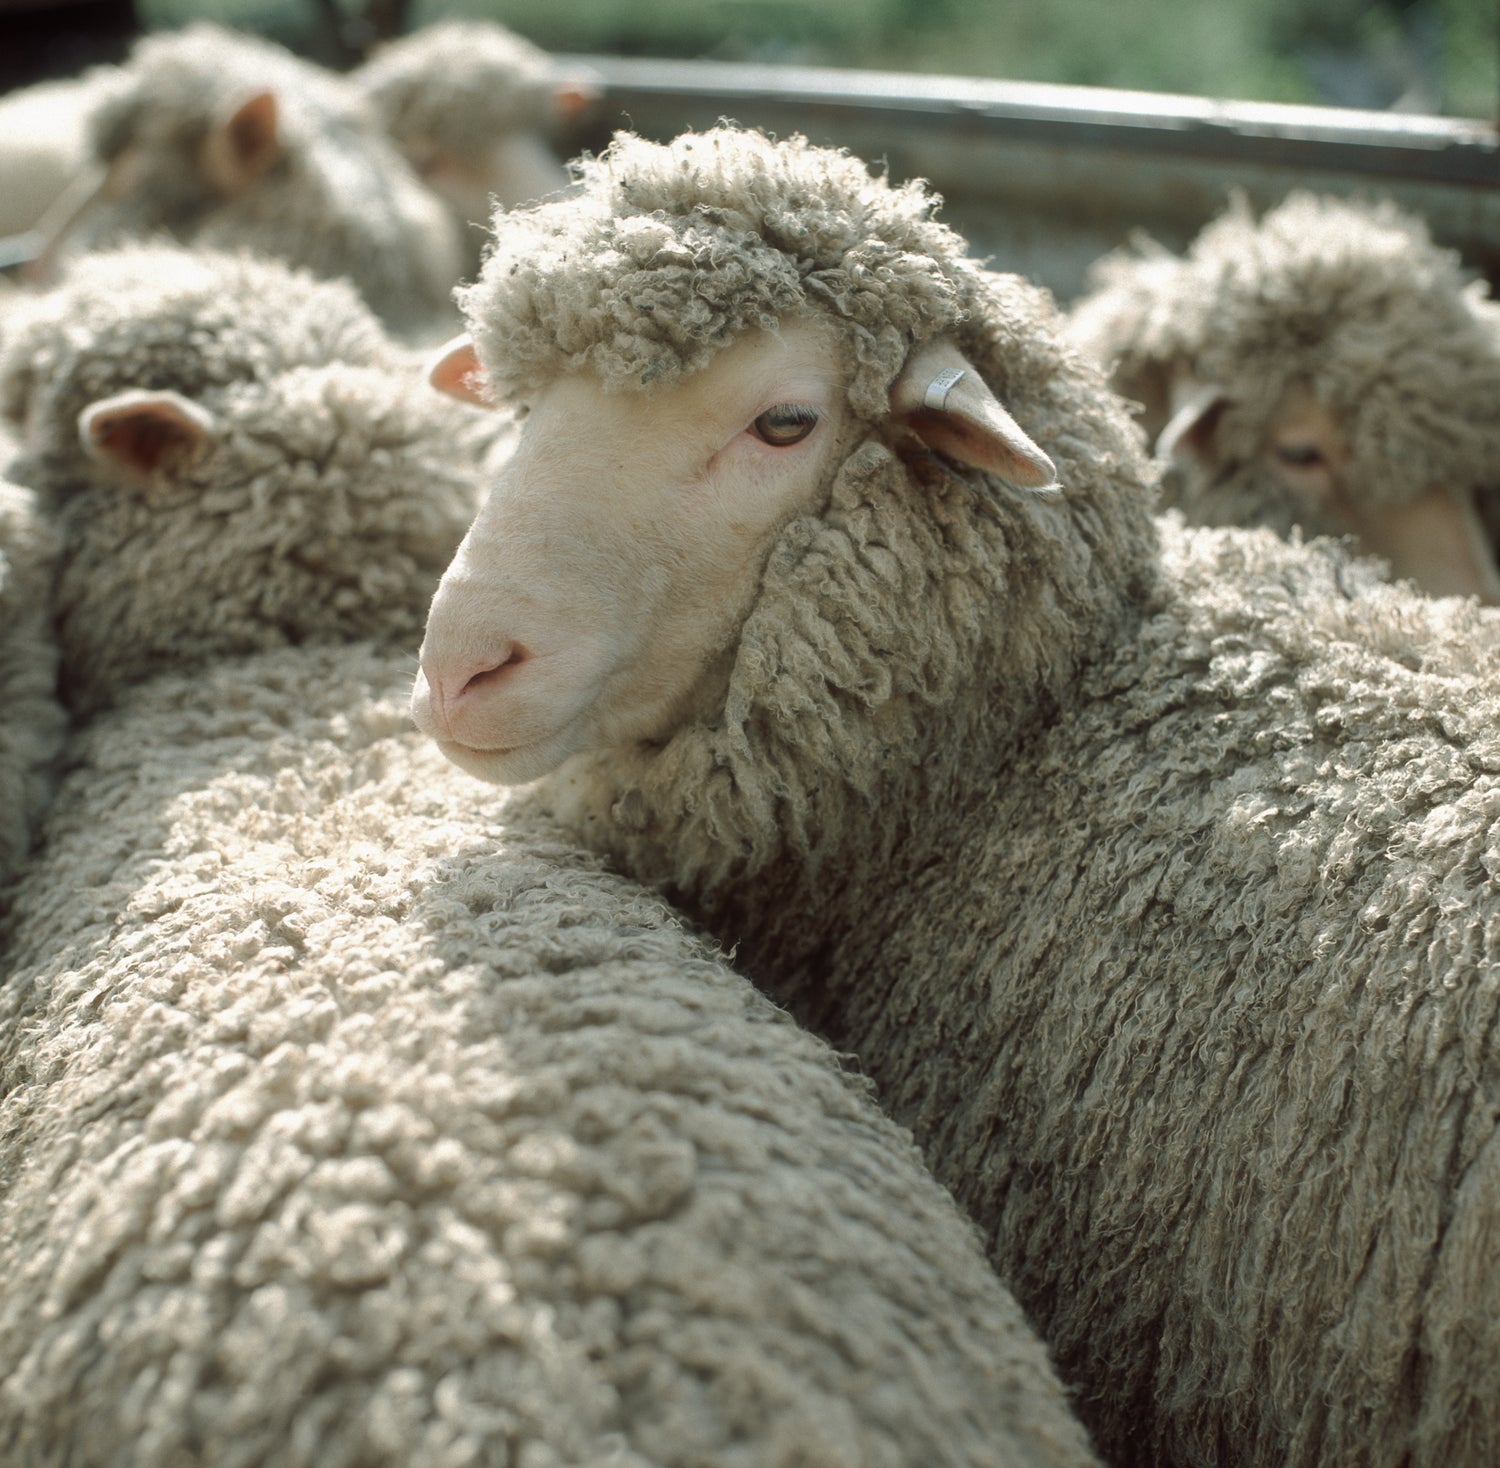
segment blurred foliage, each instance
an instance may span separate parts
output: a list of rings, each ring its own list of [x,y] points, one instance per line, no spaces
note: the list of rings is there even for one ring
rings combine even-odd
[[[546,0],[408,0],[411,26],[452,14],[501,20],[549,50],[840,66],[1121,87],[1273,101],[1312,102],[1494,117],[1500,95],[1500,38],[1495,0],[1052,0],[1045,4],[1005,4],[998,0]],[[140,0],[141,19],[149,26],[176,25],[200,14],[259,31],[311,54],[327,52],[327,28],[341,7],[357,29],[360,0]]]

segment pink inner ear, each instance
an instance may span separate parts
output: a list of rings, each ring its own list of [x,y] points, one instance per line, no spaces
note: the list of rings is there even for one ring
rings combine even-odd
[[[1201,462],[1209,459],[1220,420],[1229,405],[1228,400],[1217,388],[1199,390],[1186,399],[1163,428],[1156,441],[1154,452],[1158,458],[1177,460],[1193,459]]]
[[[281,156],[282,148],[279,136],[279,109],[275,92],[265,91],[250,97],[210,131],[202,147],[200,165],[209,181],[231,198],[253,185]]]
[[[278,112],[275,93],[263,92],[245,102],[232,116],[228,125],[229,136],[236,156],[248,173],[257,174],[264,171],[280,152],[277,130]]]
[[[1058,493],[1056,469],[1049,456],[1029,437],[985,383],[979,373],[950,340],[939,338],[914,350],[890,389],[892,414],[929,449],[964,464],[993,473],[1015,487],[1044,494]]]
[[[557,120],[564,123],[571,123],[579,120],[600,101],[602,94],[601,88],[595,83],[583,77],[568,77],[557,82],[553,89],[553,109]]]
[[[179,470],[194,460],[208,438],[205,426],[167,400],[154,400],[93,411],[86,421],[87,440],[95,456],[142,480]]]
[[[428,370],[428,381],[435,388],[446,395],[484,407],[492,406],[492,401],[485,388],[483,370],[472,341],[466,334],[453,340],[440,350]]]
[[[909,426],[928,446],[960,462],[995,474],[1017,487],[1036,490],[1056,485],[1055,468],[1050,459],[1011,424],[987,421],[987,415],[969,415],[959,411],[938,411],[919,409],[909,418]]]

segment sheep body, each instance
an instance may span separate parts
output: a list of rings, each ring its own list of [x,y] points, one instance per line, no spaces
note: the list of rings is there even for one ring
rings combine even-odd
[[[396,153],[362,99],[347,82],[266,41],[199,22],[178,32],[147,36],[136,45],[122,70],[122,84],[91,117],[92,154],[116,174],[104,197],[82,217],[68,243],[74,251],[163,233],[199,249],[256,251],[327,278],[348,278],[389,325],[407,335],[434,336],[449,330],[448,294],[461,269],[457,233],[444,211]],[[269,94],[274,116],[253,118],[257,130],[235,133],[236,106]],[[208,148],[226,138],[229,149],[244,144],[248,156],[211,167]]]
[[[825,1047],[793,1027],[652,897],[604,873],[556,832],[474,819],[472,790],[407,730],[408,668],[386,653],[344,648],[259,655],[192,678],[160,676],[84,740],[87,769],[61,792],[47,850],[25,888],[45,895],[14,933],[10,1063],[4,1108],[0,1441],[14,1461],[146,1465],[181,1455],[216,1464],[490,1462],[507,1452],[556,1463],[1090,1464],[1093,1460],[1040,1349],[949,1200]]]
[[[326,361],[330,341],[367,342],[368,315],[345,289],[281,280],[285,333],[249,312],[203,334],[145,388],[120,393],[184,309],[162,265],[144,254],[102,262],[37,310],[0,380],[28,427],[30,471],[59,518],[66,686],[91,716],[9,914],[0,1040],[0,1457],[35,1468],[60,1465],[560,1464],[1089,1464],[1095,1461],[1040,1346],[950,1199],[826,1046],[796,1028],[652,895],[607,874],[545,822],[476,817],[472,790],[408,727],[406,630],[467,519],[476,467],[497,431],[488,417],[421,399],[386,363]],[[212,435],[209,448],[155,460],[141,483],[112,482],[51,422],[100,389],[115,413]],[[84,437],[128,461],[142,446],[83,408]],[[260,331],[297,358],[245,370]],[[100,331],[107,281],[135,330]],[[270,283],[276,267],[228,260],[218,267]],[[134,627],[141,646],[123,667],[115,623]],[[157,545],[175,548],[185,580],[158,572]],[[162,393],[196,383],[201,417]],[[78,318],[94,319],[91,349],[67,344]]]
[[[657,147],[625,136],[586,174],[584,199],[501,217],[483,276],[464,298],[491,392],[532,404],[522,441],[432,604],[423,667],[446,650],[545,646],[546,620],[518,621],[515,586],[547,608],[534,540],[569,547],[557,570],[588,556],[545,512],[593,523],[591,486],[562,484],[545,430],[559,381],[577,412],[628,395],[617,416],[670,426],[674,392],[769,326],[784,335],[812,320],[836,342],[853,424],[835,411],[830,464],[745,559],[752,596],[724,648],[715,625],[691,687],[655,726],[565,760],[526,799],[701,919],[773,995],[860,1060],[986,1235],[995,1261],[1047,1338],[1105,1457],[1118,1464],[1485,1464],[1500,1456],[1500,1274],[1494,1267],[1500,912],[1492,834],[1500,807],[1500,720],[1490,650],[1469,658],[1462,639],[1494,624],[1472,606],[1424,602],[1328,544],[1285,546],[1265,532],[1193,529],[1152,518],[1152,484],[1134,426],[1037,291],[968,263],[918,190],[892,191],[848,157],[726,130]],[[955,432],[957,464],[911,440],[941,441],[943,406],[898,409],[909,366],[945,335],[1056,467],[1062,495],[1033,499],[978,468]],[[518,768],[507,712],[533,676],[526,660],[496,669],[435,716],[419,681],[415,709],[471,769]],[[557,694],[575,728],[590,715],[584,689]],[[597,700],[647,669],[611,664]],[[672,459],[665,432],[647,432],[652,472]]]

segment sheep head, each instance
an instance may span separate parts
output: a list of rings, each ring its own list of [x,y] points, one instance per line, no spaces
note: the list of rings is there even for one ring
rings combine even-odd
[[[33,279],[44,283],[54,276],[59,261],[79,248],[166,232],[185,240],[224,202],[255,190],[282,160],[306,147],[307,136],[339,112],[338,97],[320,84],[316,72],[273,45],[201,24],[177,34],[142,41],[114,89],[89,120],[96,168],[92,188],[74,190],[67,207],[48,222],[50,238],[31,270]]]
[[[475,509],[476,460],[506,429],[505,421],[446,402],[411,378],[363,305],[341,284],[314,281],[270,263],[160,249],[91,256],[60,288],[18,310],[0,358],[0,402],[23,435],[23,453],[12,472],[33,486],[60,539],[54,598],[65,694],[76,711],[89,714],[155,671],[304,642],[375,638],[417,642],[425,606]]]
[[[567,184],[567,175],[547,143],[562,125],[575,123],[599,100],[599,81],[581,70],[561,67],[551,56],[502,26],[489,21],[449,21],[432,25],[381,46],[350,78],[418,174],[463,219],[483,222],[496,202],[509,207],[553,193]]]
[[[1293,383],[1266,409],[1243,409],[1229,390],[1183,380],[1176,385],[1178,408],[1157,439],[1157,455],[1172,466],[1174,500],[1208,523],[1261,523],[1286,534],[1295,526],[1307,535],[1353,536],[1362,550],[1387,560],[1395,577],[1409,579],[1430,596],[1476,596],[1484,603],[1500,603],[1500,571],[1491,539],[1480,518],[1475,486],[1432,482],[1422,462],[1412,464],[1404,491],[1394,498],[1370,492],[1370,470],[1352,441],[1354,412],[1332,410],[1308,383]]]
[[[1164,497],[1199,523],[1266,525],[1280,533],[1350,535],[1428,592],[1500,600],[1500,571],[1476,510],[1476,496],[1500,483],[1500,439],[1491,405],[1500,390],[1500,319],[1451,251],[1437,248],[1419,221],[1388,207],[1296,193],[1257,222],[1242,202],[1203,231],[1183,260],[1148,252],[1106,262],[1096,274],[1102,288],[1075,312],[1075,333],[1114,358],[1121,390],[1143,401],[1160,456],[1173,462]]]
[[[723,693],[723,664],[756,595],[763,567],[783,526],[824,510],[833,480],[869,429],[848,406],[846,367],[829,324],[813,319],[787,321],[775,332],[752,330],[698,372],[658,394],[607,392],[590,374],[568,374],[530,399],[522,435],[432,602],[413,704],[415,718],[463,768],[503,784],[534,779],[578,751],[664,738],[688,711]],[[953,464],[981,470],[1024,493],[1058,495],[1053,462],[1014,420],[951,341],[940,339],[913,351],[893,384],[880,433],[918,472],[941,477]],[[471,349],[463,343],[438,362],[432,380],[464,397],[479,393]]]
[[[381,315],[402,328],[425,333],[448,309],[447,297],[461,267],[456,226],[440,203],[420,183],[382,131],[365,102],[345,81],[266,41],[202,23],[177,32],[144,37],[135,47],[117,86],[89,118],[96,187],[82,190],[48,227],[50,237],[32,274],[47,281],[63,259],[124,240],[165,237],[203,248],[248,250],[288,261],[328,278],[348,277]]]
[[[579,195],[500,215],[480,280],[462,294],[474,340],[440,362],[435,378],[463,394],[525,409],[521,439],[433,602],[413,712],[471,770],[497,780],[529,780],[566,761],[548,789],[631,788],[630,809],[658,808],[657,830],[697,822],[730,864],[773,862],[789,843],[806,853],[852,811],[887,809],[901,779],[955,768],[933,754],[969,738],[990,746],[1076,689],[1079,665],[1135,618],[1156,573],[1147,468],[1134,425],[1095,367],[1063,343],[1051,299],[1022,280],[982,270],[918,185],[894,188],[847,154],[725,128],[656,145],[626,135],[583,168]]]
[[[0,356],[0,415],[19,430],[26,457],[25,477],[40,490],[67,493],[74,479],[91,471],[76,430],[80,416],[90,404],[130,391],[173,391],[197,402],[237,384],[261,381],[287,369],[344,362],[396,370],[398,355],[370,310],[342,283],[317,281],[272,262],[169,247],[136,245],[88,254],[69,264],[62,280],[51,290],[18,300],[10,314]]]

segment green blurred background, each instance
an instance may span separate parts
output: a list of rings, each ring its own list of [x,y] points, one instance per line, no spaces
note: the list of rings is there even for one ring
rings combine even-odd
[[[1006,3],[1002,0],[544,0],[399,0],[407,27],[450,14],[497,18],[551,51],[807,64],[1121,87],[1271,101],[1319,103],[1494,118],[1500,103],[1500,28],[1496,0],[1106,0]],[[153,29],[205,15],[274,36],[299,50],[332,61],[357,33],[369,12],[338,9],[343,0],[137,0],[140,23]]]

